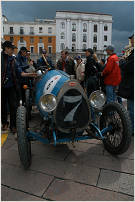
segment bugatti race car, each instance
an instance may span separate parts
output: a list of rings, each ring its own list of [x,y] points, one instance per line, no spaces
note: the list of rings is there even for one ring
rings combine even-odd
[[[116,155],[121,154],[127,150],[130,144],[131,138],[131,122],[129,118],[128,114],[125,108],[121,105],[117,103],[112,103],[106,104],[105,95],[100,89],[92,93],[89,98],[87,96],[84,90],[78,82],[79,81],[75,80],[73,75],[69,75],[62,71],[58,70],[52,70],[44,71],[40,67],[37,72],[39,76],[36,84],[35,97],[35,104],[40,114],[42,121],[42,126],[38,132],[32,131],[29,128],[29,123],[28,114],[25,106],[20,105],[17,110],[17,132],[18,150],[21,162],[24,168],[28,169],[31,164],[31,141],[36,140],[40,141],[46,144],[53,144],[55,146],[61,143],[65,143],[69,142],[73,143],[77,141],[85,140],[94,138],[103,141],[104,147],[111,153]]]

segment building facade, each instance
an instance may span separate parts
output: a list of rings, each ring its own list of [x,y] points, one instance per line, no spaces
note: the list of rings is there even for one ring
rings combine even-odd
[[[47,49],[49,54],[56,54],[56,58],[59,58],[61,50],[66,49],[73,54],[80,53],[84,54],[84,50],[88,48],[92,48],[99,55],[105,55],[104,49],[109,45],[111,45],[112,37],[112,15],[93,13],[76,12],[66,11],[56,11],[56,15],[55,19],[51,20],[47,19],[37,19],[33,22],[10,22],[6,19],[3,24],[3,29],[4,39],[12,41],[20,50],[20,47],[25,46],[29,50],[30,50],[32,54],[40,54],[42,49]]]
[[[56,52],[58,53],[65,48],[69,50],[83,50],[87,48],[92,48],[95,50],[102,51],[104,50],[106,46],[111,45],[112,37],[112,16],[110,15],[105,14],[89,13],[76,12],[62,11],[56,11]]]
[[[10,22],[8,21],[4,22],[4,39],[12,41],[18,48],[19,50],[20,48],[20,47],[24,46],[33,54],[40,54],[42,50],[43,49],[47,49],[49,54],[54,53],[56,53],[56,25],[55,20],[41,19],[37,19],[33,22]]]

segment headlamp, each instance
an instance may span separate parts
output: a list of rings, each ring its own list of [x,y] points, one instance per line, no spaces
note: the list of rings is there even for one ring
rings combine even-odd
[[[46,95],[42,95],[39,102],[40,107],[43,111],[50,112],[54,111],[57,105],[56,97],[54,95],[50,94],[44,94]]]
[[[97,91],[92,92],[89,98],[90,103],[93,108],[98,109],[100,110],[104,105],[106,101],[106,99],[105,95],[101,90],[97,90]]]

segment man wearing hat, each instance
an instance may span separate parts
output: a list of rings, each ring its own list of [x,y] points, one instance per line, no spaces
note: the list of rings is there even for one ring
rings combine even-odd
[[[27,50],[27,48],[23,46],[23,47],[20,48],[20,50],[17,55],[16,58],[17,63],[20,69],[27,74],[27,72],[32,73],[32,72],[30,67],[33,66],[33,63],[32,59],[29,63],[28,59],[27,54],[31,51]],[[23,105],[25,102],[25,89],[23,87],[24,84],[28,84],[28,79],[30,78],[26,78],[30,76],[27,76],[25,77],[21,77],[20,81],[21,97]],[[33,69],[35,69],[34,66]],[[31,71],[28,71],[29,70]]]
[[[52,61],[51,61],[50,57],[47,56],[47,50],[45,49],[43,50],[42,51],[42,57],[41,58],[37,60],[37,66],[43,66],[51,68],[53,67]]]
[[[19,92],[19,86],[18,81],[20,77],[21,76],[25,77],[26,76],[33,76],[33,75],[26,73],[23,72],[16,62],[15,58],[13,55],[14,49],[18,47],[15,47],[10,41],[6,41],[2,44],[2,48],[3,50],[1,54],[1,114],[2,126],[2,130],[6,130],[8,129],[7,112],[7,104],[8,102],[10,113],[10,128],[13,133],[17,132],[16,131],[16,118],[17,100],[17,92]]]
[[[129,38],[131,41],[132,50],[130,54],[126,59],[126,61],[122,69],[122,80],[119,87],[118,94],[122,97],[126,99],[127,99],[127,109],[129,112],[130,117],[132,124],[132,134],[134,134],[134,34],[129,37]]]
[[[106,51],[109,56],[107,60],[107,63],[101,75],[104,77],[104,83],[106,87],[106,91],[107,103],[116,101],[116,95],[115,91],[117,86],[120,84],[121,80],[121,74],[119,65],[119,61],[118,57],[114,52],[114,47],[110,45],[106,48]]]

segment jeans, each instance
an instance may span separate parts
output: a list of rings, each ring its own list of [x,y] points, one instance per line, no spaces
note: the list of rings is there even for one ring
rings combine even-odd
[[[106,85],[106,93],[107,103],[114,102],[116,101],[116,93],[115,92],[116,86]]]
[[[134,133],[134,100],[128,99],[127,100],[127,110],[128,110],[131,121],[132,125],[132,133]]]

